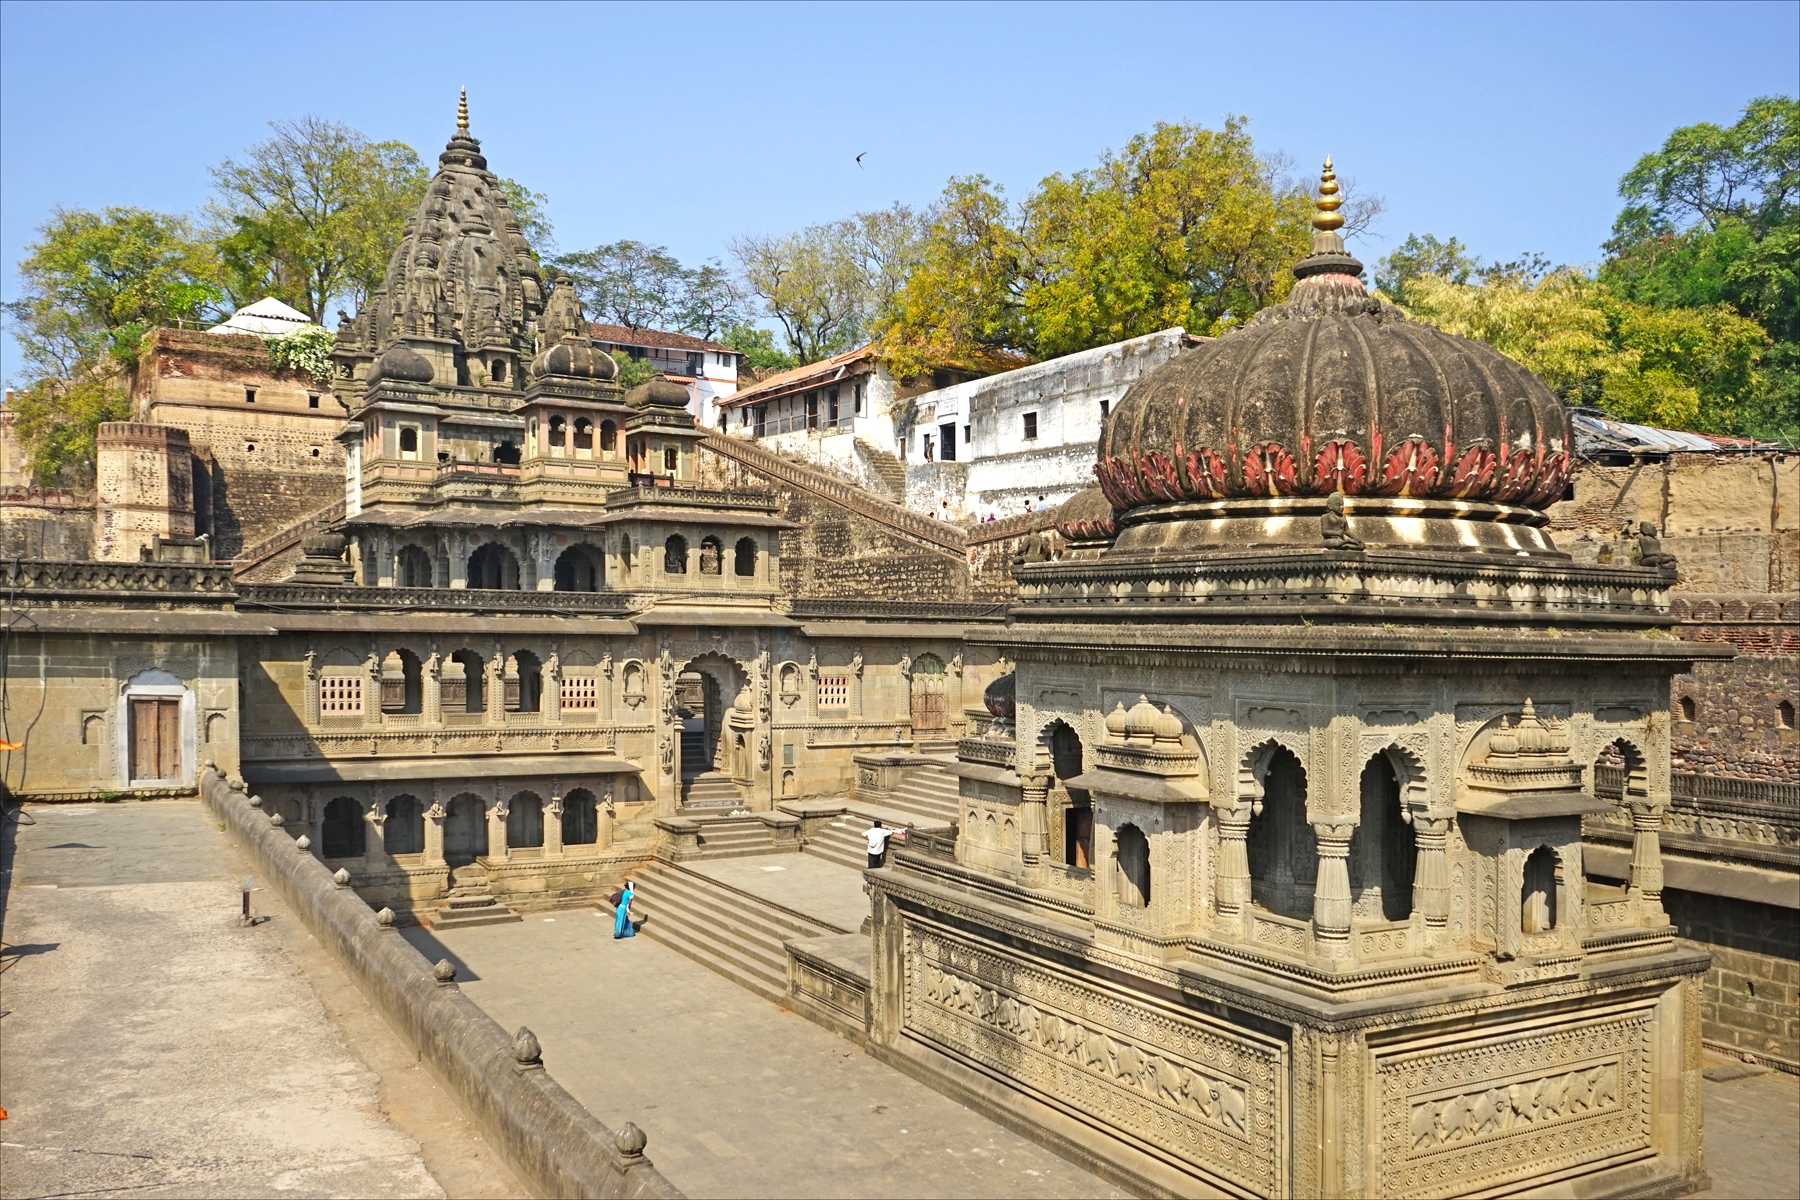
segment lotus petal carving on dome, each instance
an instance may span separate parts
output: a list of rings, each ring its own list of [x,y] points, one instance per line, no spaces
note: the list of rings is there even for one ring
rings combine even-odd
[[[1313,489],[1320,494],[1339,492],[1349,495],[1359,494],[1367,482],[1367,461],[1354,441],[1340,439],[1329,442],[1319,453],[1314,466]]]
[[[1228,465],[1214,449],[1207,447],[1187,453],[1184,457],[1188,495],[1207,499],[1223,497],[1228,493]]]
[[[1420,437],[1407,438],[1387,456],[1381,479],[1371,490],[1376,495],[1407,497],[1421,497],[1435,494],[1439,473],[1439,458],[1436,450]]]
[[[1294,458],[1283,445],[1272,442],[1251,449],[1244,457],[1242,465],[1244,490],[1250,494],[1275,496],[1300,494],[1301,489],[1297,478]]]

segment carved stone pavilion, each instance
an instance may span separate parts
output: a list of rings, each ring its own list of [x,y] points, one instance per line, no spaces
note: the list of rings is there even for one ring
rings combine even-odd
[[[1697,652],[1666,634],[1671,568],[1575,565],[1545,534],[1544,506],[1562,494],[1572,452],[1564,409],[1541,381],[1487,347],[1416,324],[1367,293],[1343,244],[1329,160],[1308,256],[1288,301],[1139,381],[1110,418],[1095,468],[1101,484],[1060,514],[1070,553],[1018,567],[1020,601],[1004,629],[969,635],[1015,663],[1016,723],[960,742],[961,818],[956,839],[915,838],[871,879],[874,897],[871,1048],[885,1059],[1041,1136],[1103,1174],[1150,1193],[1320,1196],[1673,1194],[1701,1184],[1699,984],[1707,956],[1678,946],[1664,909],[1657,829],[1669,798],[1669,681]],[[1613,807],[1594,796],[1594,762],[1622,761],[1636,840],[1627,887],[1583,881],[1581,818]]]

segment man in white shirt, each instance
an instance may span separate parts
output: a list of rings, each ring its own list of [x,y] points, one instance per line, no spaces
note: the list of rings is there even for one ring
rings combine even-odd
[[[890,837],[905,837],[905,830],[891,830],[884,827],[881,821],[876,820],[871,828],[865,832],[868,849],[868,869],[874,869],[883,865],[887,842]]]

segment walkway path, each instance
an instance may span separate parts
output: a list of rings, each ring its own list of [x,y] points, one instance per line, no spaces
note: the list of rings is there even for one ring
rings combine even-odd
[[[861,872],[809,854],[773,854],[734,859],[700,860],[684,864],[691,870],[729,886],[764,899],[847,933],[859,932],[871,911]]]
[[[604,1123],[637,1120],[649,1135],[647,1153],[667,1178],[691,1196],[875,1197],[938,1196],[1116,1196],[1122,1194],[1097,1178],[862,1053],[860,1049],[643,936],[615,943],[608,922],[589,910],[568,910],[514,924],[443,932],[404,931],[433,960],[445,953],[460,963],[465,991],[507,1029],[527,1024],[542,1042],[547,1069]]]
[[[494,1159],[466,1170],[484,1148],[452,1106],[319,947],[267,892],[253,893],[256,910],[273,917],[248,930],[237,924],[243,866],[195,801],[31,807],[16,830],[10,813],[0,845],[0,934],[4,1011],[0,1015],[0,1105],[8,1111],[0,1151],[0,1196],[439,1197],[447,1193],[427,1170],[420,1144],[383,1115],[398,1110],[457,1141],[439,1155],[455,1161],[443,1176],[455,1195],[508,1195],[518,1184]],[[313,987],[333,999],[328,1012]]]

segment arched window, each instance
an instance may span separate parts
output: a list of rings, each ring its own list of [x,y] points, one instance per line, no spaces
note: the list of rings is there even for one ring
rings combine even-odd
[[[1066,722],[1057,719],[1044,731],[1043,742],[1050,755],[1056,782],[1050,797],[1063,825],[1063,863],[1080,868],[1091,868],[1093,853],[1093,813],[1090,794],[1086,789],[1068,786],[1062,782],[1082,773],[1084,758],[1082,745],[1078,735]]]
[[[467,587],[474,589],[497,590],[520,590],[519,562],[510,549],[497,543],[487,543],[473,552],[469,557]]]
[[[553,416],[549,419],[548,428],[548,445],[554,449],[564,449],[566,442],[566,422],[563,416]]]
[[[735,547],[735,559],[734,566],[735,574],[740,577],[753,577],[756,570],[757,549],[755,540],[749,536],[738,540]]]
[[[614,451],[616,446],[617,427],[612,420],[602,421],[600,429],[600,449],[604,452],[610,453]]]
[[[1691,723],[1696,720],[1696,704],[1692,696],[1681,696],[1677,703],[1677,711],[1679,720]],[[1792,705],[1788,705],[1791,711]]]
[[[405,854],[422,853],[424,848],[424,825],[422,809],[418,800],[410,795],[399,795],[387,803],[384,827],[384,848],[388,854]]]
[[[576,450],[586,450],[591,451],[593,447],[593,429],[592,422],[585,418],[578,418],[574,425],[573,445]]]
[[[688,546],[686,541],[680,534],[669,536],[665,544],[665,552],[664,573],[672,575],[688,573]]]
[[[401,548],[398,557],[396,574],[398,586],[412,588],[427,588],[435,586],[435,564],[430,554],[417,544],[409,544]]]
[[[509,657],[507,664],[509,676],[505,681],[508,692],[506,707],[508,711],[525,712],[536,712],[540,710],[543,682],[541,660],[530,650],[519,650]]]
[[[1777,721],[1778,727],[1786,729],[1794,729],[1796,725],[1796,707],[1793,701],[1783,700],[1777,704]],[[1685,718],[1692,721],[1691,715]],[[1691,701],[1687,702],[1691,705]]]
[[[485,711],[485,663],[480,656],[469,650],[457,650],[445,662],[441,679],[441,710],[447,713],[479,714]]]
[[[354,798],[338,797],[327,803],[321,830],[321,852],[323,857],[331,859],[361,857],[366,853],[366,824],[362,807]]]
[[[703,575],[720,575],[722,571],[722,543],[719,538],[709,535],[703,539],[700,546],[699,563],[699,573]]]
[[[1132,907],[1148,907],[1151,895],[1150,865],[1147,838],[1136,825],[1128,823],[1120,827],[1115,836],[1116,876],[1117,897],[1121,904]]]
[[[603,556],[591,547],[579,545],[570,547],[557,558],[554,571],[554,590],[561,591],[594,592],[599,590],[603,575]]]
[[[1525,933],[1548,932],[1556,927],[1557,920],[1556,855],[1549,846],[1540,846],[1526,859],[1521,897],[1521,930]]]
[[[403,457],[416,457],[418,451],[419,433],[417,427],[407,426],[402,426],[399,431],[399,448]]]
[[[536,793],[525,791],[517,794],[509,801],[506,822],[507,842],[508,848],[521,848],[542,847],[544,838],[542,800]]]
[[[563,845],[591,845],[597,842],[597,806],[595,796],[586,789],[579,788],[571,791],[563,797],[562,830]]]
[[[390,714],[416,714],[422,711],[422,675],[420,659],[409,650],[399,649],[390,652],[383,658],[381,666],[381,711]]]
[[[493,453],[493,461],[498,464],[517,465],[521,458],[521,451],[519,447],[510,441],[501,441],[494,446]]]
[[[1284,747],[1273,748],[1263,773],[1262,812],[1252,818],[1248,833],[1248,852],[1253,902],[1268,910],[1297,919],[1307,919],[1312,913],[1312,895],[1317,873],[1316,839],[1305,814],[1306,774],[1298,759]]]
[[[1384,920],[1401,921],[1411,915],[1412,888],[1416,853],[1412,827],[1404,821],[1398,776],[1386,754],[1377,754],[1367,763],[1361,777],[1360,818],[1348,852],[1353,900],[1370,887],[1378,890]]]

